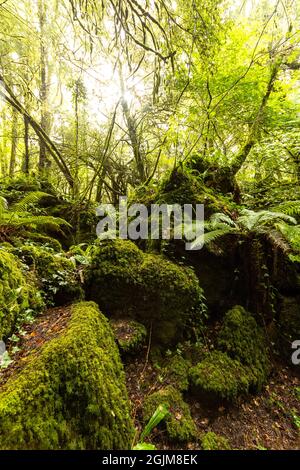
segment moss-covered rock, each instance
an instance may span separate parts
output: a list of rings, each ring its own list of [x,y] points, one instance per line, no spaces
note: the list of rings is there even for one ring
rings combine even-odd
[[[146,342],[147,335],[147,331],[144,325],[132,320],[120,319],[111,319],[111,325],[113,329],[116,340],[120,350],[124,354],[133,354],[138,352]]]
[[[142,203],[148,206],[153,203],[162,204],[205,204],[206,217],[216,212],[227,212],[237,207],[229,197],[225,197],[221,194],[210,188],[203,182],[203,178],[185,165],[179,165],[168,174],[157,187],[144,187],[138,188],[132,198],[132,200]]]
[[[63,253],[57,253],[50,247],[43,247],[31,244],[27,244],[15,249],[15,254],[27,265],[38,280],[40,289],[42,290],[45,300],[48,305],[64,305],[83,297],[83,290],[80,284],[75,267],[72,261],[66,257]]]
[[[185,334],[192,333],[192,327],[199,327],[204,316],[205,308],[202,291],[194,272],[190,269],[179,266],[158,255],[145,254],[130,241],[126,240],[113,240],[100,243],[93,251],[91,264],[86,271],[86,290],[88,298],[97,302],[102,310],[115,317],[130,317],[144,324],[152,334],[152,338],[155,342],[166,345],[173,343]]]
[[[180,355],[176,354],[169,358],[164,361],[164,366],[162,372],[164,378],[164,382],[174,386],[177,389],[181,391],[187,391],[189,387],[189,371],[191,366],[191,362]]]
[[[268,356],[268,349],[262,328],[258,325],[254,317],[241,306],[236,306],[226,313],[223,324],[218,337],[218,346],[232,358],[238,360],[244,365],[250,367],[252,371],[253,377],[251,384],[252,389],[260,390],[267,378],[270,366]]]
[[[29,359],[24,369],[16,376],[9,379],[0,392],[0,449],[130,449],[134,431],[130,416],[124,374],[118,351],[109,322],[100,312],[94,303],[79,303],[73,307],[71,317],[65,330],[41,348],[38,354]]]
[[[228,441],[225,437],[218,435],[213,432],[208,432],[204,434],[203,434],[200,439],[202,449],[205,450],[231,450],[231,447]]]
[[[250,368],[242,365],[239,361],[230,358],[227,354],[220,351],[214,351],[207,354],[205,358],[190,370],[190,380],[193,387],[197,394],[205,395],[213,399],[223,399],[233,401],[241,394],[247,394],[254,379],[252,372]]]
[[[18,259],[13,254],[6,251],[0,247],[0,339],[10,336],[16,326],[21,324],[29,309],[37,311],[41,309],[43,304],[42,299],[34,283],[34,279],[26,273],[24,268]]]
[[[196,428],[190,413],[189,406],[184,401],[180,392],[172,386],[167,386],[150,395],[145,401],[143,407],[143,420],[146,425],[159,405],[163,405],[168,409],[169,413],[160,426],[165,427],[167,436],[171,441],[178,442],[186,442],[195,439],[197,433]]]

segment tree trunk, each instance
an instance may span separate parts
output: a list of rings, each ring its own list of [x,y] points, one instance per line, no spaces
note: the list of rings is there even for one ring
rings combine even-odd
[[[7,84],[4,79],[4,78],[0,73],[0,81],[2,81],[5,87],[5,93],[3,97],[6,101],[8,103],[19,112],[22,116],[27,118],[28,122],[35,132],[38,137],[43,140],[46,146],[48,151],[51,155],[65,177],[67,181],[71,188],[73,188],[74,182],[73,178],[69,169],[67,165],[60,152],[54,143],[40,125],[26,110],[19,100],[18,100],[13,91]]]
[[[11,154],[10,159],[9,176],[12,177],[14,176],[16,161],[17,144],[18,134],[18,116],[17,112],[14,108],[12,111],[12,122],[11,143]]]
[[[43,0],[39,0],[38,4],[40,33],[40,91],[41,113],[41,126],[48,135],[50,129],[48,109],[48,91],[49,87],[48,72],[48,54],[45,37],[46,33],[45,29],[46,23],[46,4]],[[40,150],[39,157],[39,171],[43,176],[47,177],[49,172],[50,162],[47,156],[47,148],[43,139],[39,139]]]
[[[24,145],[25,149],[24,156],[23,169],[24,173],[28,175],[29,173],[30,160],[29,149],[29,125],[28,120],[26,116],[24,116]]]

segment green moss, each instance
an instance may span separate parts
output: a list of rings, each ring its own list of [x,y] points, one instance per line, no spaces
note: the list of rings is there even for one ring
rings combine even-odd
[[[201,446],[203,450],[232,450],[228,441],[225,437],[218,435],[213,432],[207,432],[201,436]]]
[[[120,351],[125,354],[133,354],[138,352],[145,343],[147,335],[147,331],[144,325],[132,320],[120,319],[112,319],[111,323]]]
[[[30,358],[25,368],[16,377],[9,379],[0,393],[0,449],[129,449],[134,435],[134,428],[131,420],[123,370],[116,344],[108,321],[99,311],[95,303],[85,303],[76,304],[72,309],[71,317],[65,330],[56,338],[44,345],[38,353]]]
[[[15,256],[11,253],[6,252],[3,248],[0,248],[0,339],[8,337],[12,333],[16,326],[21,324],[29,309],[39,311],[43,305],[41,297],[34,284],[34,280],[24,271],[24,267]]]
[[[240,306],[236,306],[231,310],[226,313],[224,320],[223,325],[218,337],[218,346],[232,358],[240,361],[242,364],[250,367],[252,371],[254,380],[252,382],[251,387],[260,390],[268,375],[269,369],[268,350],[263,331],[257,324],[253,316]]]
[[[86,271],[86,289],[88,298],[97,302],[102,310],[114,316],[132,317],[152,330],[153,341],[162,344],[174,343],[178,338],[192,331],[192,326],[199,327],[205,311],[202,291],[199,286],[197,278],[191,269],[179,266],[158,255],[145,254],[130,241],[120,240],[102,242],[93,252],[91,264]]]
[[[149,396],[145,401],[143,407],[143,419],[145,424],[147,423],[159,405],[165,405],[169,412],[169,414],[160,425],[165,427],[168,438],[172,441],[181,442],[192,440],[196,437],[196,428],[190,413],[189,407],[183,400],[181,393],[172,386],[168,386],[163,388]]]
[[[250,386],[253,382],[254,378],[251,369],[242,365],[240,362],[231,358],[225,353],[218,351],[214,351],[207,354],[203,361],[202,361],[190,369],[190,380],[196,391],[200,393],[204,393],[213,398],[218,399],[235,400],[239,395],[248,393]]]
[[[48,305],[61,305],[66,304],[83,297],[83,291],[79,282],[74,264],[62,253],[55,253],[51,247],[42,247],[30,244],[16,248],[15,252],[19,257],[30,269],[37,277],[40,285],[40,289],[43,291],[45,300]]]
[[[160,204],[195,204],[205,204],[206,217],[216,212],[227,212],[237,207],[228,196],[226,197],[210,188],[203,181],[201,175],[195,173],[184,165],[180,165],[169,173],[157,187],[150,186],[149,188],[142,187],[137,190],[132,199],[148,206],[153,203]]]
[[[191,366],[191,362],[185,359],[179,354],[175,354],[164,362],[164,365],[162,373],[164,378],[164,382],[172,385],[176,388],[181,391],[187,391],[189,387],[189,370]]]
[[[26,232],[26,231],[22,233],[23,238],[19,244],[19,245],[23,245],[24,243],[24,239],[29,240],[35,244],[38,245],[47,246],[57,252],[62,252],[62,247],[59,241],[52,237],[35,232]]]

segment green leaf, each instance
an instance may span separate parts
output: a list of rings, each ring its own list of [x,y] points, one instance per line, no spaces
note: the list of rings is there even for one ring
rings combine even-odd
[[[165,405],[159,405],[154,413],[145,427],[145,428],[141,435],[141,440],[144,440],[161,421],[168,415],[169,415],[169,411]]]
[[[156,449],[155,445],[149,443],[141,442],[142,443],[138,443],[133,449],[134,450],[156,450]]]

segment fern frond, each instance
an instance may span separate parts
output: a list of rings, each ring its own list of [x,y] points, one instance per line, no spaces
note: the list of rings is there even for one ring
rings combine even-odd
[[[25,227],[31,227],[44,229],[48,229],[59,230],[61,226],[65,226],[72,227],[69,223],[63,219],[50,216],[29,216],[31,215],[20,217],[16,217],[14,213],[13,215],[9,215],[9,219],[6,215],[5,220],[1,220],[1,225],[9,225],[16,228]]]
[[[281,204],[272,209],[272,210],[286,214],[290,216],[293,216],[300,215],[300,200],[295,200],[297,201],[288,201]]]
[[[207,244],[213,242],[222,237],[230,233],[236,233],[236,229],[228,227],[224,227],[223,229],[218,229],[205,233],[204,234],[204,243]]]
[[[45,197],[53,197],[52,195],[39,191],[34,191],[36,192],[31,192],[27,194],[19,201],[13,205],[10,209],[13,212],[23,212],[27,210],[30,205],[38,203],[39,201]]]
[[[8,206],[7,200],[4,197],[0,196],[0,217],[1,219],[1,215],[7,210]]]
[[[300,225],[292,226],[285,223],[280,223],[276,224],[276,229],[283,235],[285,239],[289,244],[292,250],[296,252],[300,252]]]
[[[226,224],[232,227],[236,227],[236,225],[234,221],[227,215],[223,213],[215,213],[210,217],[209,222],[212,228],[216,228],[216,227],[221,225],[222,224]]]
[[[243,228],[249,231],[259,230],[268,225],[270,226],[275,224],[275,223],[280,221],[284,221],[290,224],[296,225],[297,221],[292,217],[286,214],[279,212],[274,212],[265,210],[257,212],[245,209],[241,213],[242,215],[238,218],[237,223]]]

